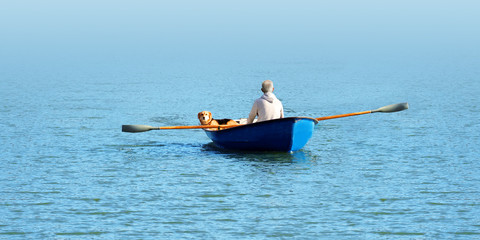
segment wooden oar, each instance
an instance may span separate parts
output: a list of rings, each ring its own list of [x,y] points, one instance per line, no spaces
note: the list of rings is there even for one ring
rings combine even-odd
[[[184,129],[200,129],[211,128],[220,130],[221,129],[230,128],[240,126],[245,124],[240,124],[238,125],[207,125],[185,126],[174,126],[156,127],[145,125],[122,125],[122,132],[129,132],[133,133],[144,132],[152,130],[161,130]],[[401,103],[397,104],[394,104],[382,107],[375,110],[372,110],[360,112],[345,114],[330,116],[316,118],[317,121],[346,117],[359,115],[380,112],[387,113],[400,111],[405,110],[409,108],[408,103]]]
[[[145,125],[122,125],[122,132],[128,132],[133,133],[144,132],[152,130],[162,130],[183,129],[197,129],[212,128],[219,129],[230,128],[239,126],[241,125],[207,125],[187,126],[174,126],[156,127]]]
[[[317,121],[340,118],[345,117],[367,114],[379,112],[386,113],[396,112],[408,109],[409,107],[408,103],[397,103],[399,104],[394,104],[382,107],[375,110],[364,111],[360,112],[352,113],[337,115],[322,117],[316,118]]]

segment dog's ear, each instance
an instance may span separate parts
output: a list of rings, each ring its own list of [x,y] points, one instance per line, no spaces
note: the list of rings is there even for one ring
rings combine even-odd
[[[202,113],[203,112],[199,112],[197,115],[198,118],[200,118],[200,117]]]
[[[212,120],[212,114],[213,113],[209,112],[208,111],[209,119]]]

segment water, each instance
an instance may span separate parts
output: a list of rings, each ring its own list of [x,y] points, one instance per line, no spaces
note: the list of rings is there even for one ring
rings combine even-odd
[[[229,30],[220,40],[207,35],[215,29],[209,20],[201,20],[198,25],[210,23],[200,39],[184,40],[184,34],[166,29],[175,36],[165,39],[144,29],[132,30],[151,18],[158,20],[167,17],[154,15],[144,7],[138,7],[148,14],[127,25],[126,34],[140,34],[131,38],[112,41],[124,33],[103,20],[98,28],[111,31],[86,42],[74,41],[76,35],[53,20],[70,15],[73,7],[59,6],[67,12],[38,22],[39,26],[54,25],[53,32],[66,34],[29,33],[54,42],[24,39],[13,44],[15,37],[26,32],[4,28],[11,33],[5,41],[12,44],[3,54],[0,76],[0,157],[0,239],[370,239],[480,239],[479,115],[480,75],[479,51],[474,42],[479,37],[466,30],[470,25],[444,31],[471,36],[464,39],[453,35],[431,45],[427,38],[405,43],[393,42],[381,46],[359,42],[350,43],[347,36],[308,39],[304,29],[293,30],[300,20],[286,26],[287,32],[296,33],[298,38],[265,41],[266,34],[243,44],[233,41],[217,47],[215,42],[239,35],[259,33],[262,26],[277,26],[269,21],[252,30]],[[255,98],[260,96],[260,83],[266,79],[274,80],[276,95],[283,101],[286,116],[304,116],[317,117],[368,110],[395,103],[408,101],[411,108],[407,111],[385,114],[380,113],[319,122],[309,143],[302,150],[292,153],[237,152],[217,149],[201,130],[154,131],[132,134],[121,132],[121,124],[144,124],[162,126],[199,124],[195,114],[203,110],[211,111],[216,118],[246,118]],[[67,24],[78,23],[83,37],[102,32],[75,21],[79,16],[66,17]],[[475,15],[466,9],[459,21],[466,24]],[[433,29],[421,36],[442,36],[445,32]],[[186,20],[177,24],[193,30],[197,25]],[[234,16],[218,26],[224,30],[227,23],[237,23]],[[352,31],[351,21],[335,23]],[[199,50],[196,45],[208,40],[214,42]],[[404,31],[403,41],[417,32]],[[160,45],[185,40],[170,48]],[[308,12],[302,19],[315,18],[316,14]],[[286,34],[275,28],[272,33]],[[302,7],[291,11],[308,11]],[[259,20],[260,10],[253,15]],[[365,49],[350,51],[364,45]],[[95,14],[92,19],[103,19]]]

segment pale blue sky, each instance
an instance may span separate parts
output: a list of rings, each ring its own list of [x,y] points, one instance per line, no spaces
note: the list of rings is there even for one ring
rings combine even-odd
[[[43,1],[5,1],[0,4],[0,28],[1,32],[0,49],[2,58],[21,58],[48,55],[66,57],[90,55],[116,55],[120,57],[139,55],[165,56],[169,55],[208,54],[216,55],[241,54],[252,57],[259,55],[318,54],[325,53],[338,54],[387,52],[420,51],[452,51],[478,54],[480,38],[480,2],[475,0],[435,1],[404,0],[400,1],[371,0],[359,1],[348,0],[286,1],[195,1],[191,0],[169,1],[60,1],[47,0]]]

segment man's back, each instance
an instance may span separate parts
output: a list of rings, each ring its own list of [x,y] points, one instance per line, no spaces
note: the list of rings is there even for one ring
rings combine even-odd
[[[271,92],[267,92],[254,102],[251,111],[248,118],[247,123],[252,123],[256,116],[258,116],[257,122],[265,121],[273,119],[282,118],[284,117],[283,110],[283,106],[280,100],[277,99],[275,95]]]

